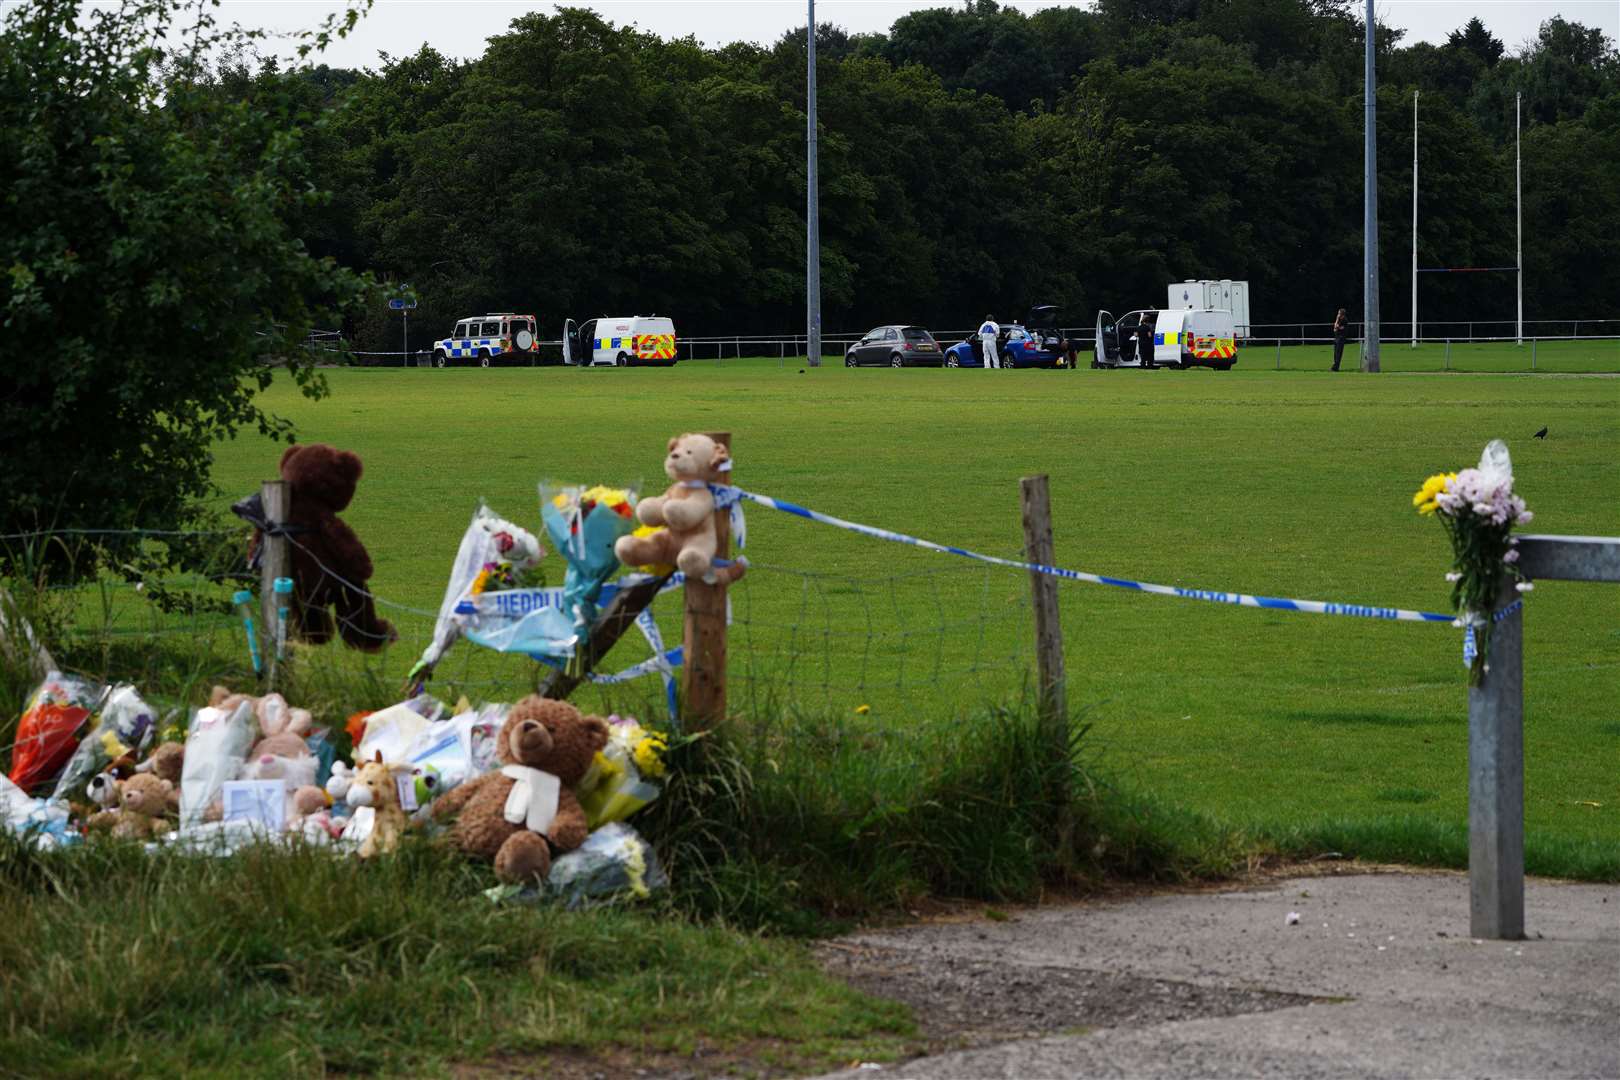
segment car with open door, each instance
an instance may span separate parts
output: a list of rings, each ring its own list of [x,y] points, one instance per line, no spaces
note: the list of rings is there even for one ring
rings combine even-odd
[[[1064,368],[1070,363],[1071,346],[1055,328],[1034,329],[1015,323],[1002,326],[996,343],[1001,367],[1007,369],[1042,368]],[[946,351],[946,367],[972,368],[984,366],[983,348],[980,335],[974,334]]]
[[[845,367],[874,366],[902,367],[925,366],[941,366],[944,361],[942,350],[930,332],[920,326],[895,324],[874,328],[845,351]]]

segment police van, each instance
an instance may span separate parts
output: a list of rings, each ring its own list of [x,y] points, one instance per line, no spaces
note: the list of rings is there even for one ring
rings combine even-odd
[[[577,324],[571,319],[564,323],[564,363],[576,366],[673,366],[678,358],[676,331],[671,318],[652,315],[640,315],[628,317],[602,317]]]
[[[434,343],[434,363],[440,368],[450,361],[462,360],[488,367],[492,358],[504,356],[511,360],[537,360],[539,348],[535,316],[506,312],[467,317],[458,321],[451,335]]]
[[[1108,310],[1098,312],[1093,367],[1130,368],[1168,367],[1182,369],[1200,365],[1228,371],[1237,359],[1236,337],[1232,312],[1227,310],[1195,309],[1145,309],[1130,312],[1116,320]]]

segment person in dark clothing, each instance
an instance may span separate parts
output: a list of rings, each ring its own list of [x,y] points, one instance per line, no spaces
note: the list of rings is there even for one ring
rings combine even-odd
[[[1333,324],[1334,346],[1333,362],[1331,370],[1336,371],[1340,370],[1341,359],[1346,340],[1347,326],[1346,310],[1341,307],[1338,311]]]

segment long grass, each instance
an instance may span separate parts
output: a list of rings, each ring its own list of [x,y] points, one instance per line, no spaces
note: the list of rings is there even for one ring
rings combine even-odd
[[[8,1076],[191,1075],[317,1076],[331,1074],[437,1075],[451,1064],[517,1054],[541,1069],[548,1053],[593,1054],[611,1047],[643,1054],[689,1055],[700,1044],[719,1051],[743,1043],[768,1043],[802,1070],[868,1053],[892,1055],[912,1029],[900,1008],[870,1001],[820,976],[802,949],[713,925],[614,909],[570,913],[549,905],[496,906],[481,894],[487,875],[457,855],[427,842],[410,843],[395,857],[359,866],[315,851],[252,851],[226,860],[148,853],[113,844],[44,856],[0,835],[0,980],[6,1006],[0,1022],[0,1060]]]

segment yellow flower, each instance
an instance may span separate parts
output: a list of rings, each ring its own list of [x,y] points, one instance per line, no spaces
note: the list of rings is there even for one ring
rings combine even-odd
[[[867,715],[870,711],[870,706],[867,704],[861,704],[855,708],[854,712],[858,715]]]
[[[490,572],[487,568],[479,571],[472,584],[470,591],[471,596],[479,596],[485,591],[490,577]]]
[[[1438,506],[1436,496],[1444,491],[1449,483],[1456,478],[1456,473],[1437,473],[1426,480],[1422,486],[1413,496],[1413,505],[1420,513],[1425,515],[1434,513]]]
[[[666,770],[660,756],[667,748],[667,741],[662,734],[654,732],[647,735],[638,742],[634,750],[633,759],[639,771],[645,776],[655,778],[663,776]]]
[[[611,507],[623,504],[628,501],[628,493],[623,489],[613,489],[600,484],[584,491],[580,496],[580,502],[591,501]]]
[[[676,566],[668,564],[645,564],[633,568],[633,569],[656,576],[662,576],[674,573]],[[638,526],[631,534],[634,538],[643,538],[664,531],[664,526],[644,525]]]

